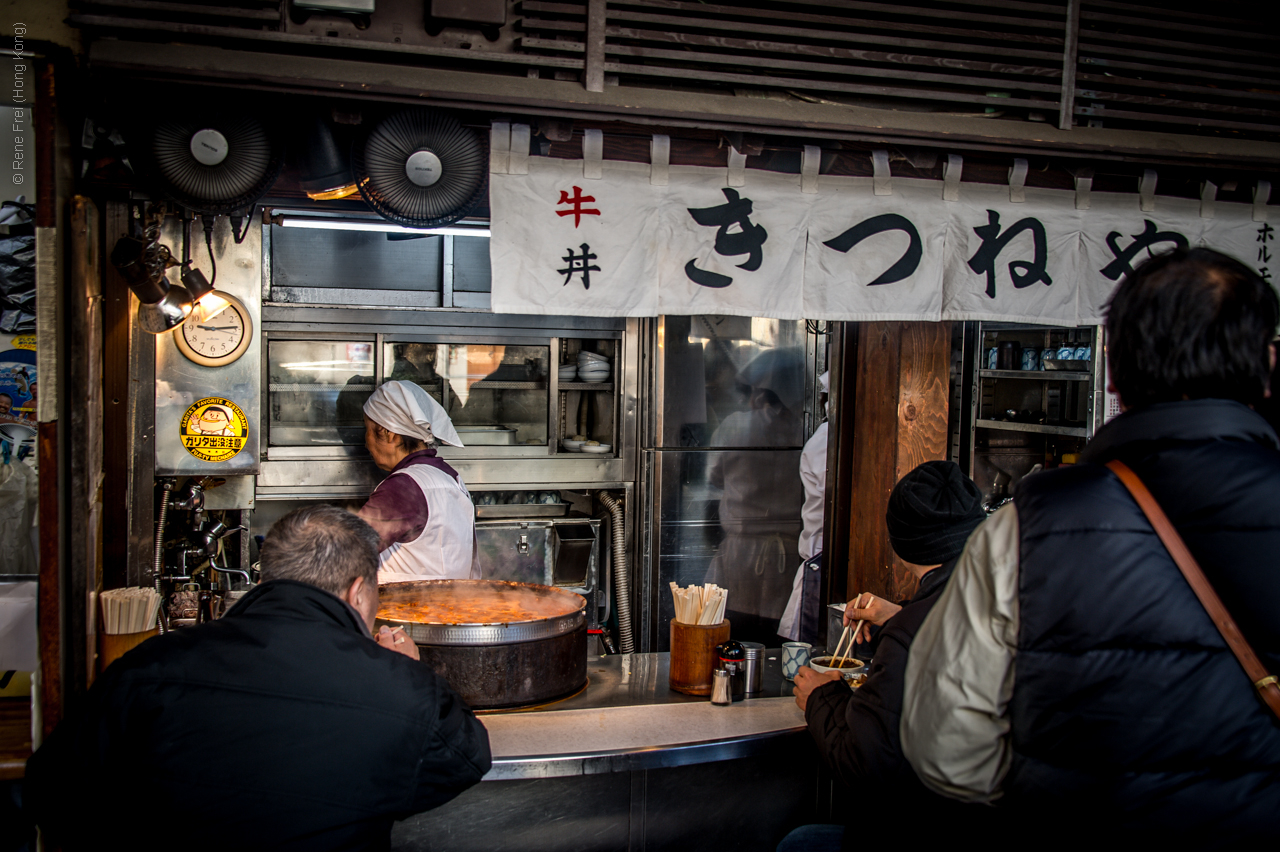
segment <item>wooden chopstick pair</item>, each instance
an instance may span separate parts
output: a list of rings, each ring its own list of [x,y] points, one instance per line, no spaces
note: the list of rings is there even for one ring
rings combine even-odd
[[[858,621],[851,631],[847,624],[831,658],[833,668],[841,671],[851,651],[854,641],[861,627],[865,622],[865,618]],[[854,599],[854,608],[862,609],[861,594]],[[849,640],[842,657],[839,650],[845,643],[846,639]]]

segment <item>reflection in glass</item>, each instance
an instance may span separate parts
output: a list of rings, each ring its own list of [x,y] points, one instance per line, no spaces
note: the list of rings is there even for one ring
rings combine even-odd
[[[804,441],[804,410],[806,367],[804,322],[759,318],[708,316],[665,316],[662,325],[662,424],[658,440],[660,448],[683,448],[681,452],[659,452],[661,481],[658,558],[661,589],[673,580],[679,584],[714,582],[729,589],[728,612],[734,637],[777,645],[777,628],[799,560],[797,544],[802,525],[803,486],[799,476],[800,449]],[[669,593],[659,597],[659,646],[665,650],[672,611]]]
[[[363,444],[362,406],[374,388],[373,344],[368,342],[302,341],[277,341],[268,343],[269,396],[269,441],[272,446]]]
[[[746,450],[658,453],[661,469],[660,516],[658,548],[659,589],[666,590],[671,580],[682,586],[713,582],[729,589],[728,612],[734,637],[777,645],[777,624],[786,603],[799,557],[797,548],[803,492],[798,473],[800,450]],[[673,615],[669,591],[659,594],[659,650],[668,650],[668,623]]]
[[[454,343],[388,343],[384,354],[385,378],[416,382],[441,403],[449,414],[464,444],[468,446],[525,444],[547,445],[549,347]]]
[[[664,318],[663,357],[663,405],[660,447],[799,447],[803,445],[803,408],[805,388],[804,322],[761,318],[708,316],[668,316]]]

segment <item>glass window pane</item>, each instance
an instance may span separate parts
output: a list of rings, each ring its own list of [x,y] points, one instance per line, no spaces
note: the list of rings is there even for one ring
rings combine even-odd
[[[728,590],[727,612],[735,638],[776,646],[778,622],[789,597],[799,559],[798,539],[802,526],[803,489],[799,474],[799,450],[754,449],[704,452],[658,452],[661,481],[658,539],[659,601],[658,650],[669,650],[669,621],[675,616],[669,582],[682,586],[716,583]]]
[[[668,316],[664,317],[663,346],[663,408],[660,447],[801,447],[804,441],[805,327],[803,321],[721,316]]]
[[[373,344],[369,342],[301,341],[271,341],[268,346],[269,378],[269,443],[273,446],[364,444],[362,406],[374,388]]]
[[[272,287],[343,288],[440,291],[443,237],[434,235],[408,239],[390,239],[401,235],[333,229],[308,229],[271,226]]]
[[[416,381],[445,407],[465,446],[526,444],[543,445],[547,444],[549,347],[482,344],[390,343],[385,352],[386,378]]]

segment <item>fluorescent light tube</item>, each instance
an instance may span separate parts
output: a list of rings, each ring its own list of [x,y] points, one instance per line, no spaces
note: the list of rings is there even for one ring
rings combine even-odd
[[[286,227],[328,230],[338,230],[433,235],[447,235],[477,237],[491,237],[490,227],[410,228],[387,222],[309,218],[281,217],[280,222],[281,226]]]

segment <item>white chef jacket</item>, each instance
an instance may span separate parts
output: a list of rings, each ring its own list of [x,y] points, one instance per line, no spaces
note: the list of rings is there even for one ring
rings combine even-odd
[[[434,579],[480,579],[480,570],[475,532],[475,510],[465,485],[447,473],[429,464],[414,464],[396,472],[391,476],[408,476],[419,486],[427,502],[428,510],[427,522],[421,534],[411,542],[397,542],[382,552],[379,558],[378,583],[387,583]]]
[[[805,495],[802,511],[803,528],[799,537],[798,550],[802,561],[807,560],[821,550],[823,542],[828,422],[824,421],[816,430],[803,449],[800,461],[800,473]],[[793,640],[797,638],[803,579],[803,566],[798,566],[794,578],[791,594],[779,625],[779,634]]]

